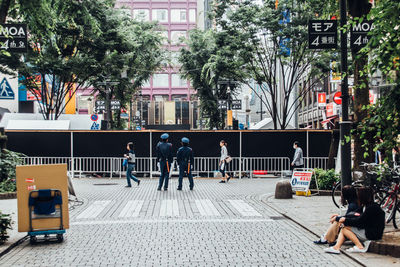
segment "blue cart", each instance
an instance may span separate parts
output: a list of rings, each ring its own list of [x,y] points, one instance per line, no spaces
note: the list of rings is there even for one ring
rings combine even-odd
[[[62,242],[63,240],[63,235],[65,232],[63,225],[62,198],[62,194],[60,190],[52,189],[45,189],[41,190],[35,190],[30,192],[29,197],[29,221],[30,231],[27,233],[30,237],[30,243],[34,244],[38,241],[37,236],[44,236],[44,241],[57,240],[55,241]],[[50,218],[59,218],[60,225],[52,229],[34,229],[32,224],[33,220],[40,220],[47,219]]]

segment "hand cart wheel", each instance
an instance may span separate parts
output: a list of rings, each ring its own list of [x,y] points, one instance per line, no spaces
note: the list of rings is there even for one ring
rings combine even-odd
[[[63,235],[64,234],[57,234],[57,240],[59,243],[63,242],[63,238],[64,240]]]
[[[30,244],[33,244],[31,245],[36,244],[37,240],[37,237],[35,236],[30,236]]]

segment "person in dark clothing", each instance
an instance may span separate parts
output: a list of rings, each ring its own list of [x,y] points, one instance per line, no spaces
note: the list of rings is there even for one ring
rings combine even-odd
[[[178,186],[177,190],[182,190],[182,187],[183,177],[186,173],[188,177],[189,181],[189,186],[190,190],[193,190],[194,184],[193,180],[192,171],[194,161],[193,152],[192,148],[189,147],[189,139],[185,137],[181,139],[182,147],[178,149],[177,156],[177,160],[179,167],[179,173]]]
[[[169,176],[171,165],[173,161],[172,148],[172,144],[168,142],[169,134],[165,133],[161,135],[161,137],[162,141],[157,144],[156,148],[157,162],[159,163],[160,169],[160,174],[159,185],[157,190],[160,191],[164,184],[164,190],[166,191],[168,190],[168,186]]]
[[[370,240],[378,240],[382,238],[385,224],[385,214],[378,204],[374,203],[373,198],[373,190],[368,187],[363,187],[358,189],[358,198],[359,204],[365,209],[361,216],[357,217],[341,217],[336,219],[345,226],[340,233],[336,245],[325,249],[325,252],[330,253],[339,254],[342,245],[346,239],[350,239],[355,245],[355,246],[346,250],[347,252],[358,253],[364,253],[368,251]]]
[[[132,175],[132,172],[135,167],[136,161],[134,149],[134,146],[132,142],[129,142],[127,145],[128,154],[125,154],[124,157],[126,158],[127,162],[127,170],[126,174],[127,182],[127,186],[125,187],[131,187],[131,179],[138,183],[138,187],[141,181],[136,178],[136,177]]]
[[[359,211],[359,206],[357,200],[357,193],[354,187],[350,185],[347,185],[342,188],[341,201],[343,206],[348,205],[346,213],[343,217],[349,216],[360,215]],[[330,222],[331,224],[326,233],[320,237],[321,238],[313,243],[317,244],[331,244],[335,242],[339,233],[341,225],[336,219],[338,217],[340,218],[339,214],[333,214],[330,218]]]

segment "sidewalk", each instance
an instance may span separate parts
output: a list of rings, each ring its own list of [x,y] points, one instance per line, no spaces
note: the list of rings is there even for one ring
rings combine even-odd
[[[315,196],[307,197],[294,195],[292,199],[275,199],[273,195],[265,195],[263,199],[264,202],[279,212],[300,224],[316,235],[316,240],[322,234],[324,233],[329,225],[329,218],[330,214],[339,213],[341,212],[334,205],[330,196]],[[400,258],[377,254],[370,252],[362,254],[347,254],[366,266],[400,266]],[[385,226],[385,236],[381,243],[385,243],[385,247],[388,247],[386,240],[391,236],[395,235],[399,238],[400,232],[395,230],[391,224]],[[375,244],[371,244],[370,251],[376,251],[380,248]],[[399,246],[398,238],[390,241],[398,245]],[[393,249],[393,245],[389,245],[389,248]],[[322,250],[326,246],[320,246]],[[381,248],[380,252],[384,252]]]
[[[17,220],[18,222],[17,205],[17,199],[1,199],[0,202],[0,211],[4,214],[11,214],[12,222],[12,229],[8,230],[8,234],[10,237],[5,243],[0,245],[0,255],[12,245],[22,238],[28,234],[26,233],[19,233],[18,231],[18,227]]]

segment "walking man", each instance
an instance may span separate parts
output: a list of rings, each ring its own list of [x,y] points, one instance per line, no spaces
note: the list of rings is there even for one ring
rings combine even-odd
[[[184,176],[186,172],[186,174],[189,180],[189,186],[190,190],[193,190],[194,185],[193,178],[191,171],[193,166],[194,159],[193,154],[193,149],[188,146],[189,144],[189,139],[185,137],[181,139],[182,147],[180,147],[177,153],[177,160],[179,167],[179,175],[178,186],[177,190],[182,190],[183,175]]]
[[[172,149],[172,144],[168,142],[169,134],[165,133],[161,135],[161,137],[162,141],[158,143],[156,148],[157,162],[159,162],[160,170],[160,176],[158,190],[160,192],[164,184],[164,191],[167,191],[168,189],[169,174],[172,162],[173,162]]]
[[[295,150],[294,158],[293,159],[292,164],[291,162],[292,169],[297,168],[304,168],[303,154],[303,150],[299,147],[299,142],[297,141],[295,141],[293,145],[293,147]]]

